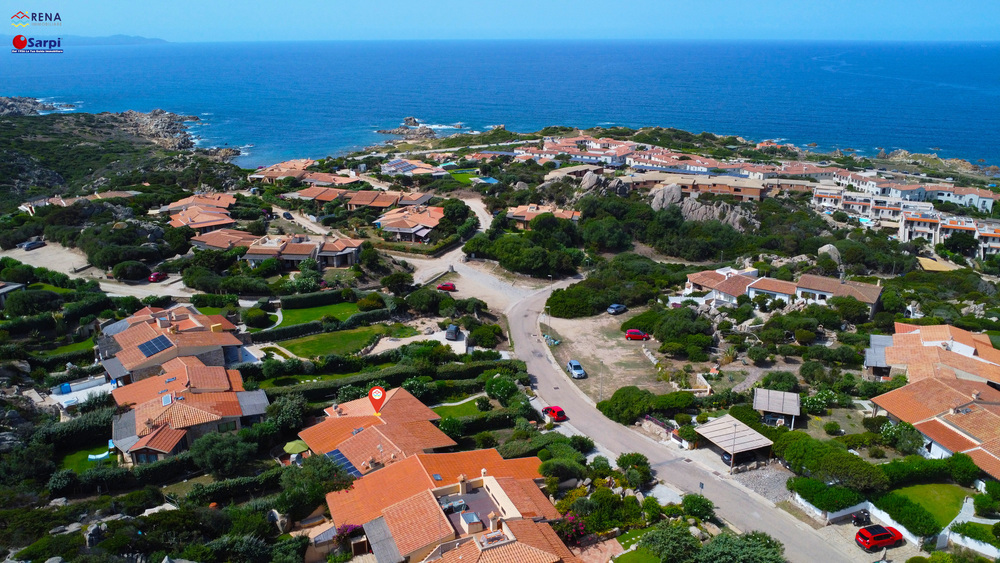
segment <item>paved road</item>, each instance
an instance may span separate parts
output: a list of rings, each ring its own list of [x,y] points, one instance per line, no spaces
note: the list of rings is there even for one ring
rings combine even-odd
[[[678,451],[670,449],[632,430],[604,417],[555,362],[539,334],[538,321],[548,295],[554,288],[566,286],[576,280],[566,280],[516,301],[505,311],[518,358],[526,361],[529,373],[536,377],[536,392],[549,404],[558,404],[566,410],[574,427],[615,453],[640,452],[648,457],[659,478],[686,492],[699,492],[699,483],[704,483],[704,494],[716,503],[718,515],[743,531],[757,530],[765,532],[784,543],[787,558],[794,563],[843,563],[869,560],[857,553],[842,551],[848,547],[832,544],[822,535],[765,499],[735,485],[732,481],[682,457]]]

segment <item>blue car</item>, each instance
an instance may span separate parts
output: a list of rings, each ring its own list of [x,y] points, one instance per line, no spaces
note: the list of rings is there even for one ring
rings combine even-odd
[[[607,308],[607,312],[612,315],[615,315],[623,313],[627,311],[627,306],[620,304],[613,304]]]
[[[582,366],[577,360],[571,360],[567,363],[566,368],[567,370],[574,379],[582,379],[586,377],[586,373]]]

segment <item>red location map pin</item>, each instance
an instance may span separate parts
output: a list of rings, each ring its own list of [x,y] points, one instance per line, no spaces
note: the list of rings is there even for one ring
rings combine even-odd
[[[385,391],[382,387],[376,386],[370,389],[368,396],[375,411],[375,416],[380,416],[380,411],[385,400]]]

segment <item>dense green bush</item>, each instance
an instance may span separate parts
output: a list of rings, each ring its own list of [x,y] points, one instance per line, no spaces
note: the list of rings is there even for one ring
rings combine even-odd
[[[116,279],[123,280],[140,280],[148,278],[151,272],[147,265],[137,261],[124,261],[115,265],[112,270],[113,275]]]
[[[932,514],[922,506],[912,501],[906,497],[893,492],[889,492],[874,499],[873,503],[878,508],[885,511],[894,520],[917,536],[931,536],[940,532],[942,528],[935,520]]]
[[[77,449],[82,445],[98,443],[106,443],[110,435],[112,420],[114,413],[114,406],[89,412],[65,422],[51,423],[47,425],[38,427],[32,439],[36,443],[45,443],[52,444],[57,452]]]
[[[626,386],[615,391],[611,398],[598,402],[596,407],[608,418],[621,424],[630,425],[643,415],[652,411],[655,395],[647,390],[640,389],[635,386]]]
[[[195,294],[191,296],[191,302],[196,308],[201,307],[223,308],[229,306],[238,306],[239,296],[234,294]]]
[[[829,486],[820,480],[804,477],[794,477],[786,483],[788,489],[799,494],[805,500],[821,510],[833,512],[853,506],[865,500],[859,493],[847,488],[835,486]]]
[[[327,290],[318,292],[284,296],[280,298],[281,307],[285,309],[296,309],[317,307],[339,303],[345,301],[345,293],[342,291]]]
[[[251,334],[251,338],[254,343],[271,342],[291,339],[323,331],[323,324],[319,321],[313,321],[296,325],[282,326],[272,329],[259,331]]]
[[[272,323],[269,317],[268,313],[259,308],[254,307],[247,310],[242,316],[242,320],[248,327],[261,328],[268,326]]]
[[[277,467],[252,477],[240,477],[218,481],[204,485],[197,482],[185,498],[192,503],[203,505],[213,502],[228,502],[232,500],[258,494],[277,489],[284,468]]]

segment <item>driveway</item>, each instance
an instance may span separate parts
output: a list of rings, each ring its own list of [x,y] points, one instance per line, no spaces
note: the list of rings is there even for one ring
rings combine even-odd
[[[596,408],[592,400],[574,385],[555,362],[539,333],[539,316],[552,289],[567,286],[576,280],[565,280],[511,303],[505,312],[509,322],[511,337],[519,358],[527,362],[528,370],[536,380],[536,392],[549,404],[558,404],[572,414],[572,426],[616,454],[627,452],[640,452],[648,457],[659,478],[686,492],[700,492],[715,502],[718,515],[742,531],[759,530],[767,533],[784,543],[788,561],[806,563],[843,563],[869,560],[862,554],[848,550],[851,546],[829,541],[829,537],[819,533],[762,497],[741,486],[720,472],[708,470],[699,463],[683,456],[682,452],[657,442],[606,418]]]

